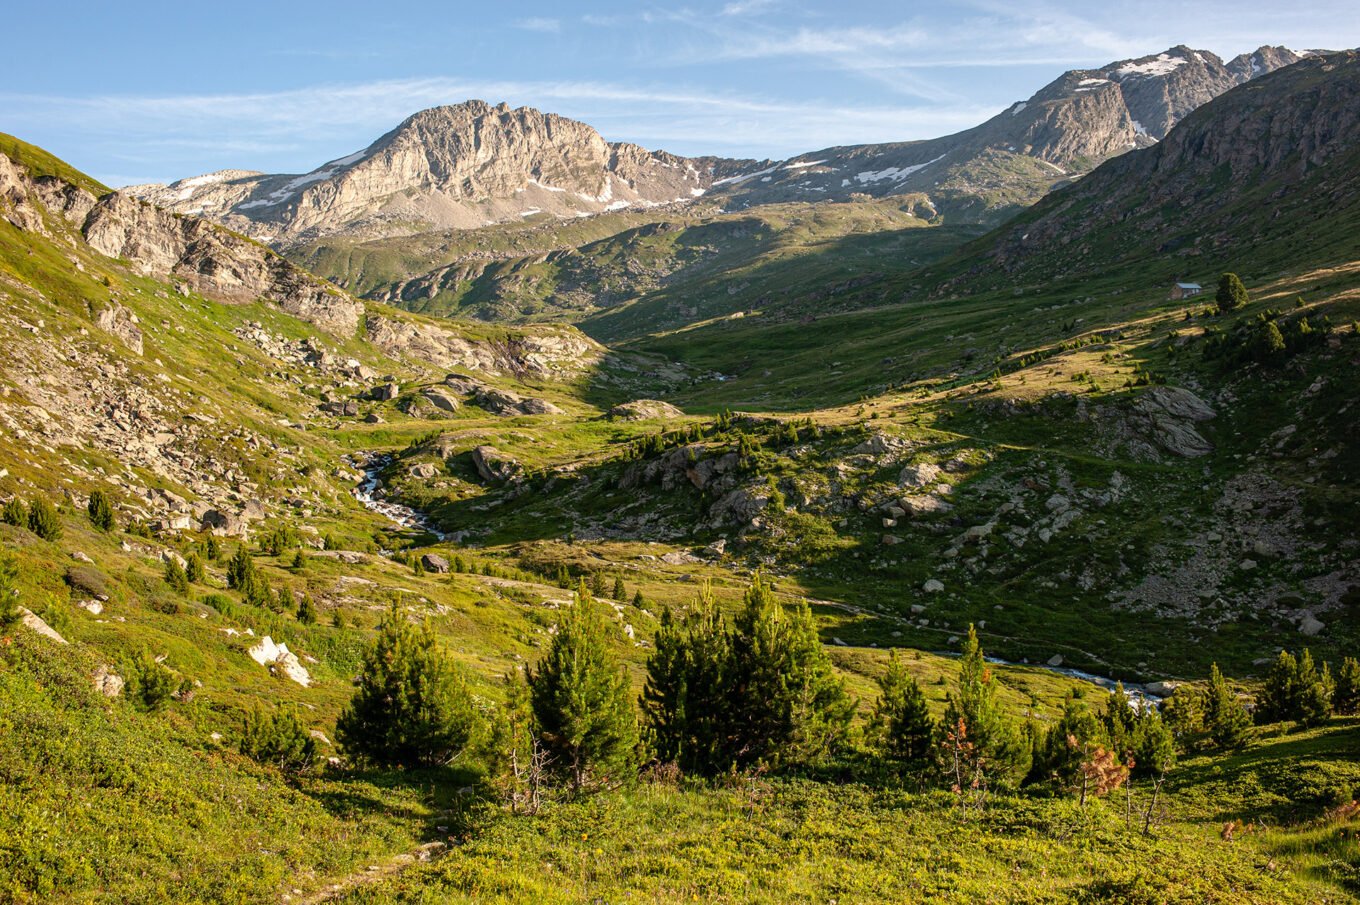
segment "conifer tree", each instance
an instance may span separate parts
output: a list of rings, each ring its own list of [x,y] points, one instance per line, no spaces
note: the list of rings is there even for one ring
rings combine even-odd
[[[608,646],[603,618],[583,579],[578,586],[573,604],[565,611],[547,654],[527,675],[533,712],[544,744],[553,758],[555,769],[567,777],[576,793],[596,784],[609,785],[628,781],[635,769],[638,728],[627,675]]]
[[[848,729],[854,706],[837,677],[822,646],[806,601],[789,614],[779,605],[765,577],[757,574],[735,623],[732,645],[732,711],[735,759],[744,763],[759,761],[799,761],[819,756],[834,746]]]
[[[0,549],[0,635],[7,633],[20,622],[21,616],[15,597],[15,582],[18,570],[14,557]]]
[[[644,607],[646,602],[641,590],[636,590],[632,600],[632,606],[639,609]]]
[[[317,621],[317,613],[315,604],[310,594],[304,593],[297,610],[296,617],[300,623],[307,625],[314,625]]]
[[[968,637],[963,643],[959,677],[956,688],[948,695],[944,727],[958,735],[958,727],[965,727],[967,743],[972,746],[976,763],[972,765],[990,785],[1012,786],[1027,774],[1030,766],[1030,749],[1016,724],[1008,718],[998,698],[996,680],[986,663],[974,627],[970,625]]]
[[[239,591],[245,596],[256,581],[256,573],[253,559],[243,544],[237,548],[237,552],[228,564],[227,573],[228,587]]]
[[[677,621],[668,608],[663,611],[653,653],[648,662],[648,677],[643,696],[643,706],[651,743],[660,760],[676,763],[685,770],[713,774],[729,768],[733,762],[731,704],[732,640],[710,588],[705,584],[692,611]]]
[[[28,510],[23,501],[15,497],[7,501],[0,515],[0,519],[6,524],[17,527],[26,527],[28,523]]]
[[[505,704],[499,709],[493,728],[493,735],[488,749],[490,754],[490,773],[493,783],[514,813],[536,814],[541,804],[543,787],[550,763],[549,755],[540,738],[535,724],[528,686],[523,675],[517,671],[505,675],[503,679],[506,691]]]
[[[127,666],[124,671],[126,679],[125,692],[128,699],[138,708],[149,712],[163,709],[168,703],[176,687],[173,674],[148,651],[142,650]]]
[[[1239,277],[1234,273],[1223,273],[1220,279],[1216,294],[1216,300],[1219,313],[1226,313],[1241,308],[1250,300],[1246,289]]]
[[[1299,664],[1291,652],[1281,649],[1271,667],[1255,699],[1254,715],[1256,723],[1265,724],[1295,719],[1298,705]]]
[[[96,489],[91,493],[87,505],[87,510],[91,523],[101,531],[111,531],[114,527],[114,513],[108,495],[101,489]]]
[[[480,718],[461,671],[438,647],[430,625],[415,626],[406,621],[395,605],[385,615],[363,659],[358,688],[336,724],[337,737],[348,752],[360,760],[380,766],[431,766],[449,763],[468,751],[478,734]]]
[[[1211,665],[1209,684],[1203,698],[1204,726],[1210,742],[1219,748],[1234,750],[1244,747],[1251,737],[1251,719],[1228,685],[1216,663]]]
[[[215,535],[209,534],[205,542],[205,555],[208,560],[216,562],[221,559],[221,546],[219,540]]]
[[[870,736],[882,756],[899,764],[920,766],[928,762],[934,746],[937,728],[930,714],[925,696],[916,680],[909,674],[894,651],[891,656],[887,673],[879,678],[880,696],[869,723]]]
[[[190,553],[187,558],[185,571],[188,579],[191,583],[200,584],[204,582],[206,578],[206,571],[202,559],[198,553],[195,551]]]
[[[1133,737],[1138,715],[1131,704],[1122,682],[1116,682],[1116,687],[1109,693],[1102,721],[1111,748],[1123,759],[1127,759],[1132,753]]]
[[[62,528],[56,509],[50,502],[43,498],[39,498],[33,502],[28,511],[28,529],[42,539],[55,542],[61,538]]]
[[[606,586],[605,577],[603,571],[597,570],[592,572],[590,592],[597,599],[605,597],[607,591]]]
[[[611,597],[615,601],[621,602],[627,599],[626,590],[623,578],[620,575],[615,577]]]
[[[1360,711],[1360,661],[1353,657],[1345,657],[1336,677],[1333,693],[1333,708],[1338,714],[1353,715]]]
[[[257,704],[246,716],[238,746],[241,753],[261,763],[270,764],[286,772],[297,773],[306,769],[316,758],[316,744],[294,708],[280,708],[267,714]]]
[[[172,556],[166,559],[164,567],[164,578],[173,590],[181,594],[187,594],[189,590],[189,580],[184,568],[180,565],[178,560]]]
[[[1293,717],[1302,727],[1312,727],[1324,724],[1331,715],[1332,707],[1331,701],[1332,691],[1327,680],[1330,678],[1316,668],[1310,651],[1305,648],[1299,660],[1297,679],[1297,699],[1296,710]]]
[[[1057,781],[1061,787],[1074,788],[1079,786],[1084,775],[1083,768],[1091,758],[1097,746],[1105,745],[1107,735],[1104,725],[1091,713],[1087,702],[1073,690],[1069,690],[1064,700],[1063,715],[1049,732],[1043,749],[1042,774]]]
[[[1278,360],[1283,356],[1287,348],[1283,335],[1275,321],[1267,320],[1258,325],[1252,333],[1249,350],[1252,358],[1256,361],[1266,363]]]

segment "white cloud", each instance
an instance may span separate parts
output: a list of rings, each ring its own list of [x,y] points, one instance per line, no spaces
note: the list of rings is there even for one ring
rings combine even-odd
[[[230,166],[274,171],[307,172],[322,162],[356,150],[419,109],[474,98],[532,106],[582,120],[597,128],[608,140],[624,140],[679,153],[785,157],[827,145],[927,138],[975,125],[999,109],[966,104],[945,109],[876,104],[856,105],[774,100],[706,91],[631,86],[589,81],[491,81],[433,78],[319,86],[271,93],[167,96],[60,96],[0,94],[9,127],[21,132],[47,131],[78,121],[89,140],[87,155],[96,149],[109,160],[146,166],[147,159],[177,149],[175,156],[213,161],[206,169]],[[194,172],[162,173],[161,180],[193,176]]]
[[[544,17],[532,17],[518,20],[514,23],[515,27],[523,30],[546,33],[558,33],[561,29],[561,23],[559,19]]]

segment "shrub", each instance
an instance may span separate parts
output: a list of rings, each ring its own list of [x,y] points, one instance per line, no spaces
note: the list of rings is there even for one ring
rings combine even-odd
[[[143,650],[125,669],[126,683],[125,692],[128,699],[136,707],[149,712],[161,710],[167,705],[177,686],[173,675],[170,670],[160,663],[147,651]]]
[[[91,523],[97,528],[103,531],[111,531],[115,525],[113,508],[107,494],[103,490],[97,489],[91,493],[87,506],[87,510]]]
[[[17,564],[12,556],[0,550],[0,633],[8,632],[20,622],[21,616],[15,597],[14,583],[17,576]]]
[[[337,736],[348,752],[358,759],[380,766],[445,765],[466,752],[480,730],[479,716],[460,669],[437,648],[434,633],[428,624],[417,627],[407,623],[395,606],[388,611],[364,657],[358,689],[336,724]]]
[[[42,539],[55,542],[60,539],[62,532],[62,526],[55,508],[47,499],[39,498],[29,507],[27,528]]]
[[[24,503],[16,497],[7,501],[0,513],[0,520],[7,524],[17,527],[27,527],[28,521],[28,510]]]
[[[102,598],[107,597],[107,576],[97,568],[88,564],[79,564],[68,567],[64,575],[64,580],[68,586],[78,593],[91,597]]]
[[[286,772],[298,773],[308,768],[316,758],[316,743],[300,720],[295,709],[278,709],[267,715],[257,704],[246,716],[238,747],[242,754],[258,762],[272,765]]]

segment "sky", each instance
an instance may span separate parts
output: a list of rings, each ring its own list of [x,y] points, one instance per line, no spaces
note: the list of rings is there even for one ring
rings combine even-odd
[[[1360,8],[1351,0],[1293,4],[1247,0],[1129,0],[1120,4],[983,0],[963,3],[758,0],[683,3],[615,2],[481,2],[238,0],[226,3],[54,1],[19,5],[7,12],[4,77],[0,82],[0,130],[37,143],[109,185],[168,181],[228,167],[298,174],[365,147],[418,109],[474,98],[535,107],[585,121],[611,139],[684,154],[783,158],[833,145],[931,138],[971,127],[1042,87],[1068,68],[1091,68],[1183,44],[1228,58],[1264,44],[1336,49],[1360,45]]]

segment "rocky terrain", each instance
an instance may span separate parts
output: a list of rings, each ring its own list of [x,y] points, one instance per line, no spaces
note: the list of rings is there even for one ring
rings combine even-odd
[[[475,101],[420,111],[363,150],[299,176],[269,175],[231,170],[180,180],[168,186],[142,185],[125,190],[172,211],[211,218],[279,247],[330,234],[400,235],[442,228],[472,229],[542,213],[558,217],[575,217],[624,208],[683,204],[703,195],[713,183],[751,162],[707,158],[689,159],[624,143],[608,143],[589,125],[526,107],[517,109]]]

